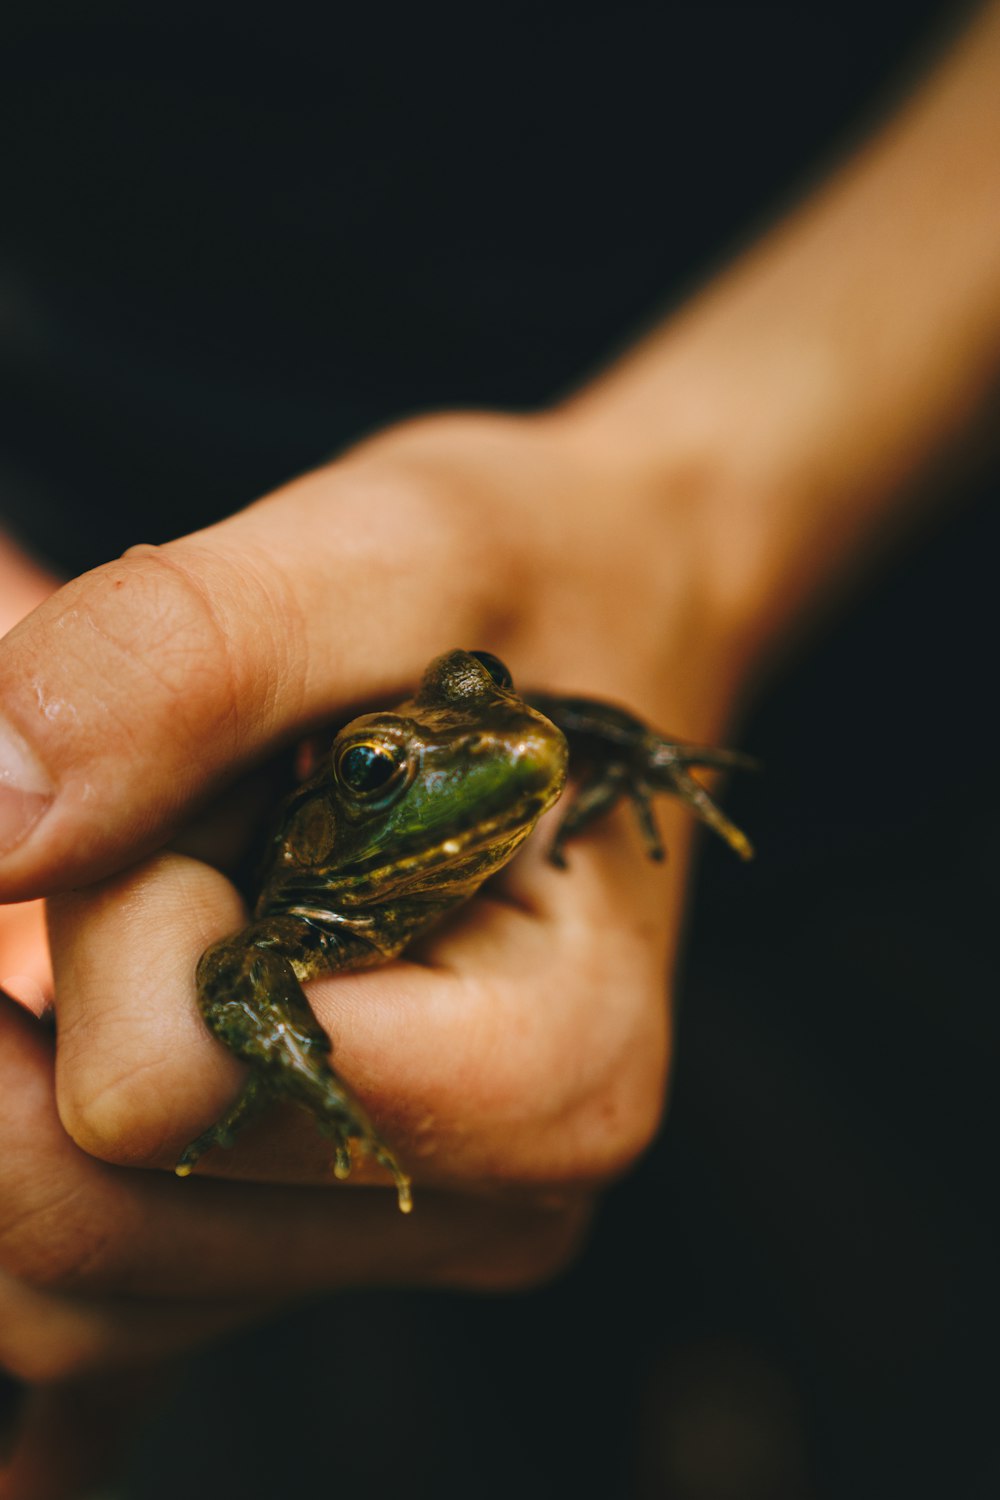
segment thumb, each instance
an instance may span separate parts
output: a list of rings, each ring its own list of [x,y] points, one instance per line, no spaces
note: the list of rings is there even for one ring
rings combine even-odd
[[[182,820],[235,772],[359,698],[391,693],[413,682],[432,655],[457,644],[475,644],[491,610],[483,582],[474,601],[467,580],[497,578],[497,547],[483,522],[393,468],[354,461],[311,474],[226,522],[160,548],[143,546],[63,587],[0,642],[0,900],[10,901],[64,889],[104,875],[160,846]]]

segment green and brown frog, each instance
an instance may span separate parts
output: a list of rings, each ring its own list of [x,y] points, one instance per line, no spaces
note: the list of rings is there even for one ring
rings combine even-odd
[[[411,1208],[410,1179],[351,1091],[330,1066],[331,1042],[311,1010],[301,983],[320,974],[380,965],[395,957],[506,863],[565,788],[569,747],[587,768],[549,851],[554,864],[564,865],[563,844],[625,796],[634,804],[650,857],[664,857],[650,801],[655,792],[672,792],[746,859],[752,848],[690,772],[690,766],[725,768],[753,764],[738,752],[688,745],[663,737],[620,708],[595,700],[544,695],[517,696],[505,665],[488,653],[453,650],[430,663],[416,695],[390,712],[363,715],[341,730],[318,770],[285,800],[268,857],[260,896],[250,926],[206,950],[197,969],[198,1000],[208,1028],[252,1069],[240,1096],[228,1113],[187,1148],[175,1169],[183,1177],[212,1146],[229,1146],[239,1129],[274,1099],[291,1100],[310,1113],[333,1143],[335,1175],[349,1175],[352,1142],[392,1173],[402,1211]]]

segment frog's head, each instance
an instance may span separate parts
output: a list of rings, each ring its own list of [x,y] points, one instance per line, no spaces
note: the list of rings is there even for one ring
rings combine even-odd
[[[432,661],[415,696],[390,713],[368,714],[349,723],[333,742],[330,766],[337,830],[327,878],[346,901],[365,902],[426,894],[457,896],[472,890],[505,862],[562,790],[566,777],[567,746],[561,731],[517,696],[505,666],[489,654],[454,650]]]

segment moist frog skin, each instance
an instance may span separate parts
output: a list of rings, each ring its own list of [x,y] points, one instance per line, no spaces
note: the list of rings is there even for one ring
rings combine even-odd
[[[333,1145],[335,1174],[343,1179],[350,1172],[352,1143],[390,1172],[404,1213],[412,1206],[410,1178],[330,1060],[331,1042],[313,1013],[301,983],[319,975],[386,964],[473,892],[512,857],[565,787],[570,749],[586,763],[587,774],[569,806],[549,855],[564,866],[563,844],[625,797],[633,801],[650,857],[664,856],[650,804],[654,791],[675,793],[745,859],[753,850],[687,769],[693,765],[729,767],[753,764],[737,752],[688,745],[665,738],[620,708],[591,699],[517,695],[506,667],[490,653],[452,650],[431,662],[415,695],[390,712],[363,715],[342,728],[318,770],[287,798],[280,811],[253,920],[246,928],[205,950],[197,969],[198,1002],[208,1028],[252,1070],[234,1106],[184,1151],[175,1170],[184,1177],[213,1146],[230,1146],[239,1130],[275,1099],[290,1100],[311,1114]]]

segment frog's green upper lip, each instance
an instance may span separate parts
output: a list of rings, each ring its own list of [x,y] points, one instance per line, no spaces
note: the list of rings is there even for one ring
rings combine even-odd
[[[392,879],[409,871],[429,869],[506,841],[512,833],[521,832],[526,836],[532,829],[537,819],[555,799],[555,793],[540,792],[513,810],[508,809],[489,819],[479,821],[463,829],[453,830],[440,840],[420,845],[411,852],[386,859],[377,853],[353,863],[348,862],[334,878],[335,884],[343,877],[349,884],[355,877]]]
[[[303,902],[320,902],[325,908],[337,906],[338,900],[374,894],[376,899],[392,898],[393,888],[405,883],[409,875],[417,876],[436,871],[487,850],[495,850],[500,856],[496,863],[504,863],[512,843],[528,836],[538,818],[557,798],[561,787],[559,783],[547,790],[539,792],[513,809],[507,809],[490,819],[480,821],[463,829],[453,830],[436,842],[425,843],[409,852],[387,858],[377,852],[327,872],[309,872],[281,887],[267,907],[271,911],[286,910]]]
[[[412,852],[380,864],[378,854],[345,866],[341,873],[349,880],[356,875],[366,876],[372,873],[390,878],[411,869],[427,869],[505,841],[508,835],[514,832],[530,833],[537,819],[554,798],[538,794],[526,807],[519,807],[515,813],[508,812],[451,833],[437,842],[422,845]]]

